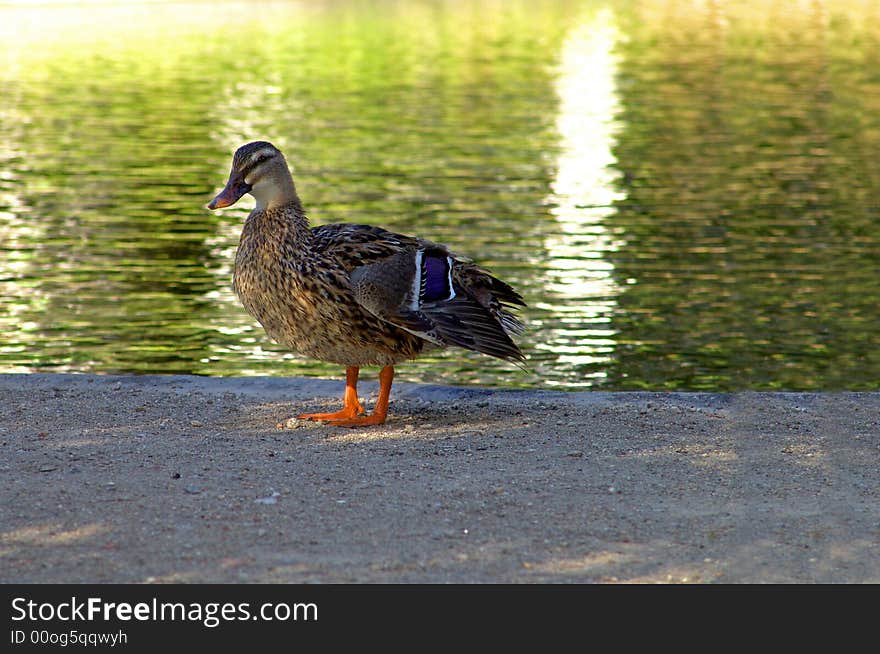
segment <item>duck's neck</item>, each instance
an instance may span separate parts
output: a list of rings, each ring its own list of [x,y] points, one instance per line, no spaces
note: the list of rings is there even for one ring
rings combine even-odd
[[[288,238],[292,238],[297,241],[306,243],[311,241],[312,235],[307,216],[299,199],[294,192],[294,196],[282,210],[286,216],[288,224],[291,229]]]
[[[299,249],[307,249],[313,239],[306,214],[298,197],[294,197],[285,203],[275,203],[263,208],[258,204],[251,213],[245,223],[244,234],[249,237],[260,235],[258,240],[267,244],[286,242]]]
[[[250,193],[257,200],[253,215],[264,216],[271,222],[277,220],[286,224],[284,232],[288,234],[287,238],[293,237],[295,241],[311,237],[307,218],[293,180],[286,168],[273,174],[269,174],[257,180],[252,186]]]
[[[289,206],[295,206],[299,213],[303,214],[302,205],[297,193],[292,177],[287,173],[286,175],[272,175],[259,180],[253,185],[250,192],[256,201],[256,209],[262,211],[275,210]]]

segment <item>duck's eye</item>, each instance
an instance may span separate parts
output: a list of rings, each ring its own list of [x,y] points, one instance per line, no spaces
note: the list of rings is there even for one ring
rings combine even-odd
[[[244,172],[249,175],[255,171],[265,162],[271,158],[271,155],[258,155],[246,165]]]
[[[251,165],[258,165],[273,157],[275,153],[267,148],[262,149],[257,151],[250,155],[249,160]]]

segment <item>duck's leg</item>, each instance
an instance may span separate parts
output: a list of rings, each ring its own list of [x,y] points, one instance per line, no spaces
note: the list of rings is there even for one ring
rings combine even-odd
[[[333,420],[349,418],[353,418],[359,414],[365,413],[365,408],[359,403],[357,392],[357,384],[359,373],[359,367],[355,366],[349,366],[346,370],[346,385],[344,397],[344,406],[340,411],[329,413],[317,413],[303,414],[296,417],[299,419],[322,420]]]
[[[355,427],[360,426],[377,425],[385,423],[388,410],[390,394],[394,373],[394,366],[388,365],[381,370],[379,377],[380,385],[379,395],[372,414],[368,416],[362,416],[342,418],[332,418],[328,420],[328,424],[335,426]]]

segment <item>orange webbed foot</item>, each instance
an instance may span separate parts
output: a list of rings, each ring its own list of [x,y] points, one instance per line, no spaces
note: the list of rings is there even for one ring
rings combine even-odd
[[[386,420],[386,414],[374,414],[367,416],[362,416],[327,420],[326,424],[335,427],[357,427],[383,424]]]
[[[344,405],[342,409],[336,412],[320,413],[310,413],[298,415],[297,418],[304,420],[314,420],[329,421],[354,418],[360,414],[364,414],[365,410],[359,401],[357,393],[357,383],[359,372],[359,368],[355,366],[349,366],[346,371],[346,387],[343,402]]]
[[[297,418],[303,420],[309,420],[332,421],[346,419],[352,419],[366,412],[363,406],[358,402],[353,406],[347,406],[337,412],[321,413],[310,413],[297,415]]]
[[[298,415],[299,419],[317,420],[324,421],[330,426],[347,427],[357,427],[383,424],[386,419],[388,409],[390,392],[394,373],[393,366],[384,366],[379,376],[380,384],[379,396],[372,415],[367,416],[363,407],[358,400],[356,388],[358,373],[358,368],[354,366],[347,367],[346,384],[343,409],[333,413],[314,413]]]

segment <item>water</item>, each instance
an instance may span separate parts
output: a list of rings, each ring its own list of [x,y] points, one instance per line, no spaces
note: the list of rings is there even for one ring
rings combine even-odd
[[[215,215],[203,206],[224,183],[232,151],[248,140],[270,139],[286,152],[313,222],[367,222],[437,240],[476,259],[521,290],[526,299],[528,371],[457,349],[399,366],[399,378],[419,381],[571,389],[880,389],[880,165],[880,10],[871,2],[689,1],[450,2],[154,3],[32,6],[0,3],[0,354],[0,372],[55,371],[340,376],[338,367],[300,359],[271,342],[238,304],[230,289],[231,266],[240,228],[252,201]]]

